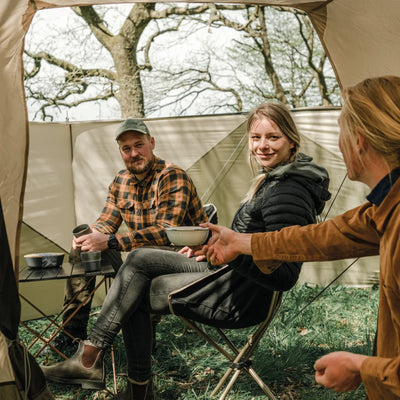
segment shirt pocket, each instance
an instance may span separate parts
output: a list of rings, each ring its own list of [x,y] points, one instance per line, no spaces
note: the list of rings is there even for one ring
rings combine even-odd
[[[132,212],[135,209],[134,204],[135,206],[135,202],[132,200],[122,199],[118,199],[116,203],[117,207],[120,209],[123,214],[124,211],[128,211]]]
[[[118,207],[120,207],[122,213],[128,213],[132,216],[135,216],[137,223],[143,222],[146,225],[150,225],[155,220],[156,212],[156,203],[154,199],[151,200],[141,201],[132,201],[122,200],[118,202]]]

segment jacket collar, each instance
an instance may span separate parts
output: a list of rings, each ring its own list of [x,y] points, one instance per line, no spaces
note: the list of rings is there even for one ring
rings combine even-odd
[[[400,200],[400,179],[397,179],[379,206],[373,205],[376,209],[375,214],[373,219],[379,232],[384,232],[387,223],[391,215],[394,208],[399,204]]]

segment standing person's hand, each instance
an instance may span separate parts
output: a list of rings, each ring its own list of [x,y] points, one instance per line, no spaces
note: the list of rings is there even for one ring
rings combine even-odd
[[[203,253],[207,256],[207,260],[213,265],[220,265],[225,264],[235,259],[239,254],[247,254],[251,255],[251,234],[246,234],[238,233],[228,228],[209,223],[201,224],[202,227],[207,227],[212,231],[212,236],[207,244],[203,248]]]
[[[334,352],[326,355],[316,361],[313,368],[316,370],[315,377],[316,382],[327,388],[343,392],[354,390],[361,384],[361,377],[360,372],[362,363],[368,356],[344,352]]]

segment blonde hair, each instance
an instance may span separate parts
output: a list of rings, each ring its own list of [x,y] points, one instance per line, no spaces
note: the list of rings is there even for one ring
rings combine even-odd
[[[250,112],[247,119],[247,133],[249,134],[252,124],[256,121],[266,118],[272,120],[280,130],[289,140],[294,145],[291,151],[290,156],[286,163],[294,161],[299,151],[301,139],[296,125],[288,108],[283,104],[278,102],[274,103],[263,103]],[[265,172],[256,176],[248,192],[242,202],[243,203],[247,202],[252,199],[263,181],[265,177]],[[254,175],[254,163],[259,168],[251,151],[249,151],[249,161]]]
[[[341,134],[345,140],[354,143],[356,139],[355,132],[357,127],[361,128],[368,142],[372,147],[387,162],[389,170],[389,165],[400,166],[400,77],[396,76],[382,76],[384,77],[369,78],[351,87],[346,88],[342,91],[343,105],[340,119],[342,127]],[[343,151],[349,152],[348,146],[344,146]]]

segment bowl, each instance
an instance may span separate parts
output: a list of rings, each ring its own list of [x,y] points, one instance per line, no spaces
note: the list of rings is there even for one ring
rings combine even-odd
[[[165,228],[167,236],[170,242],[178,246],[191,246],[202,245],[206,241],[209,232],[209,228],[205,228],[196,226],[181,226],[179,227],[171,227]]]
[[[25,261],[29,268],[40,268],[59,267],[62,265],[65,253],[34,253],[30,254],[24,255]]]

